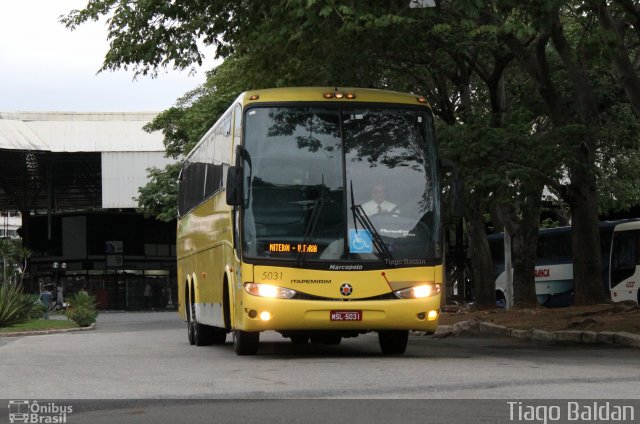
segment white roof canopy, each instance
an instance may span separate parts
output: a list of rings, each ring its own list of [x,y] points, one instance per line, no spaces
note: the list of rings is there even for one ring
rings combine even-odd
[[[175,161],[164,157],[163,135],[159,132],[149,133],[142,128],[156,117],[157,112],[119,112],[115,113],[57,112],[24,112],[6,113],[0,112],[0,209],[30,210],[48,208],[59,210],[86,208],[137,208],[138,188],[144,186],[148,180],[147,169],[151,167],[161,168]]]
[[[6,113],[0,112],[0,149],[25,150],[42,150],[54,152],[87,152],[164,151],[162,134],[157,132],[149,133],[143,130],[143,126],[152,120],[158,114],[154,112],[117,112],[110,113],[88,112],[26,112]]]

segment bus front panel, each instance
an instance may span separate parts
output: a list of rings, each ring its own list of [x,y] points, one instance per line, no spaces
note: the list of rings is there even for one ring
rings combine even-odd
[[[441,298],[442,266],[362,271],[346,271],[316,270],[269,266],[259,266],[243,265],[243,282],[237,285],[237,301],[241,307],[236,312],[236,328],[248,331],[274,330],[278,331],[297,330],[385,330],[392,329],[436,331]],[[252,270],[254,278],[249,281]]]

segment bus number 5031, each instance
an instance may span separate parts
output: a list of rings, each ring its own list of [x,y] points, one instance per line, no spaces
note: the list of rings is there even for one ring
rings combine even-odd
[[[281,280],[283,276],[283,273],[281,272],[263,272],[262,275],[262,280]]]

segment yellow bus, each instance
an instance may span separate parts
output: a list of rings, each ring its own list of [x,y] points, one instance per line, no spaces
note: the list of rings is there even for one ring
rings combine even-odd
[[[228,333],[232,333],[234,351],[241,356],[257,354],[261,331],[276,331],[296,344],[318,343],[337,344],[343,339],[375,330],[383,354],[403,354],[407,346],[409,330],[435,331],[438,322],[443,276],[443,247],[439,169],[432,112],[424,97],[369,88],[319,88],[260,89],[241,94],[184,160],[179,179],[177,244],[179,313],[187,323],[189,342],[196,345],[224,344]]]

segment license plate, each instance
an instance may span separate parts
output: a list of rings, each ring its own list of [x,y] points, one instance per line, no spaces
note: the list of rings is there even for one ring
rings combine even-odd
[[[344,311],[339,311],[332,310],[330,313],[330,321],[362,321],[362,311],[358,310]]]

